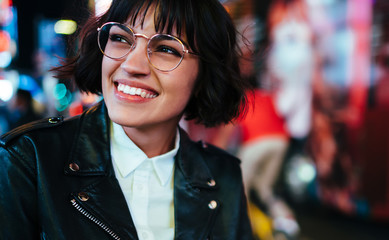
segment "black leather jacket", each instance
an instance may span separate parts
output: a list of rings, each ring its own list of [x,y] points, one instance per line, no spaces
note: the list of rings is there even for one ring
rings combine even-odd
[[[66,239],[70,240],[81,239],[138,239],[134,225],[124,197],[114,173],[110,150],[109,121],[104,103],[100,103],[80,116],[63,121],[59,118],[51,118],[20,127],[2,136],[0,142],[0,239]],[[174,181],[175,239],[189,240],[194,239],[252,239],[251,229],[247,214],[246,201],[242,184],[239,160],[214,147],[192,142],[182,129],[180,148],[175,160]]]

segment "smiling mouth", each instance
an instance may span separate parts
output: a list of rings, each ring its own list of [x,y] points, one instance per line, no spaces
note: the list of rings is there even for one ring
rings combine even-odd
[[[158,94],[152,93],[149,91],[141,88],[131,87],[127,85],[119,83],[118,82],[117,89],[118,91],[132,96],[139,96],[143,98],[149,99],[154,98],[158,96]]]

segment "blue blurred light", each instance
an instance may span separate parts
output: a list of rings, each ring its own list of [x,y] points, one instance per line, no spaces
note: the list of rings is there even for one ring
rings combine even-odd
[[[19,77],[19,81],[18,88],[24,90],[29,91],[33,96],[40,92],[41,90],[41,89],[34,79],[30,76],[24,74],[20,74]]]

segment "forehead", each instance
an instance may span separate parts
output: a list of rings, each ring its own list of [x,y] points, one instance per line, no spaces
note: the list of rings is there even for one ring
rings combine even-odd
[[[128,0],[124,1],[118,0],[119,1],[114,1],[110,8],[103,18],[103,22],[118,22],[123,23],[132,28],[137,32],[144,31],[146,25],[146,19],[151,20],[153,29],[153,33],[160,33],[169,34],[178,37],[188,44],[192,50],[196,49],[195,43],[196,34],[194,33],[201,31],[195,23],[198,22],[198,18],[202,18],[193,9],[199,9],[194,5],[197,5],[197,1],[178,1],[179,4],[172,4],[172,0]],[[192,9],[191,12],[187,9]],[[145,33],[147,35],[152,33]]]
[[[124,24],[132,29],[137,33],[144,30],[148,34],[153,34],[157,33],[162,34],[168,34],[173,35],[180,38],[185,38],[184,34],[179,34],[176,24],[170,24],[167,22],[163,22],[159,19],[162,14],[158,12],[158,8],[154,3],[147,8],[145,6],[141,8],[139,12],[130,13]]]
[[[176,11],[170,7],[165,6],[160,2],[156,3],[153,1],[144,1],[139,4],[132,7],[129,11],[126,18],[124,23],[128,26],[139,29],[144,29],[150,27],[154,28],[156,33],[165,33],[180,36],[184,27],[183,18],[173,14]]]
[[[157,30],[155,26],[155,12],[154,8],[148,9],[142,9],[141,12],[135,13],[130,13],[128,17],[124,23],[127,26],[138,29],[147,29],[152,27],[156,32]]]

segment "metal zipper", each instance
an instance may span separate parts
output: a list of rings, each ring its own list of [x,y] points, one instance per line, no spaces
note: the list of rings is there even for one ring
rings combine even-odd
[[[72,205],[82,214],[90,220],[96,224],[100,227],[106,232],[114,239],[116,240],[120,240],[120,237],[115,233],[106,225],[91,214],[79,205],[75,199],[72,199],[71,202]]]

